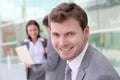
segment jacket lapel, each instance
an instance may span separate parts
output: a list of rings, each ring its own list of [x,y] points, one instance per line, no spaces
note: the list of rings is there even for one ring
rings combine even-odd
[[[84,78],[86,74],[85,69],[88,67],[91,60],[89,59],[91,59],[93,54],[91,50],[92,50],[92,48],[89,44],[87,51],[86,49],[86,52],[83,59],[79,68],[78,74],[76,80],[85,80],[82,78]]]
[[[83,79],[85,75],[85,71],[81,68],[78,73],[76,80],[83,80]]]

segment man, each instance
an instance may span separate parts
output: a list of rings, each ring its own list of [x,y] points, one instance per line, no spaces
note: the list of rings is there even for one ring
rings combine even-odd
[[[62,59],[66,60],[72,71],[72,79],[70,80],[120,80],[120,78],[119,76],[113,67],[109,62],[99,51],[94,48],[88,43],[89,29],[87,15],[86,13],[81,7],[74,3],[62,3],[59,5],[50,12],[49,16],[49,20],[51,32],[51,38],[53,46],[58,53]],[[67,76],[66,74],[65,79],[65,80],[69,80],[66,78]]]
[[[48,42],[47,49],[48,47],[47,54],[47,59],[45,59],[40,68],[44,70],[45,70],[46,74],[45,75],[45,80],[63,80],[64,78],[65,72],[64,74],[66,63],[66,62],[60,58],[60,57],[54,49],[51,43],[51,40],[49,35],[48,36]],[[46,28],[49,34],[49,29],[50,28],[48,24],[48,16],[45,16],[43,20],[43,24]]]

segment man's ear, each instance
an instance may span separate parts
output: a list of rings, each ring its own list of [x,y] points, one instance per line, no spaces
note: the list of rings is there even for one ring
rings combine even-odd
[[[49,33],[51,30],[51,28],[49,26],[48,29]]]
[[[84,34],[87,39],[89,35],[89,27],[88,25],[85,27]]]

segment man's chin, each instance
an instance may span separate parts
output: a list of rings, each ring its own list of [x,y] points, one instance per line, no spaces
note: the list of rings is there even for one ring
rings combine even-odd
[[[70,59],[66,56],[59,56],[64,60],[68,60]]]

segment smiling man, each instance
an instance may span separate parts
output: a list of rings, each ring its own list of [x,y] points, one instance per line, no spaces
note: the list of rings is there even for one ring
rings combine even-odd
[[[51,22],[51,27],[52,27],[51,29],[52,35],[51,35],[53,43],[54,44],[56,49],[62,58],[66,60],[71,61],[80,54],[80,53],[84,48],[87,42],[87,38],[89,33],[89,30],[88,25],[82,33],[82,31],[80,26],[79,25],[78,21],[72,18],[69,19],[61,23],[57,23]]]
[[[72,71],[72,75],[71,80],[120,80],[120,78],[119,76],[113,67],[107,59],[97,50],[90,45],[88,41],[89,31],[88,21],[86,12],[79,6],[77,4],[73,3],[62,3],[59,5],[50,12],[49,17],[49,22],[51,30],[51,38],[53,46],[58,53],[62,59],[66,60]],[[66,74],[65,76],[65,80],[69,80],[66,78],[67,76]]]

